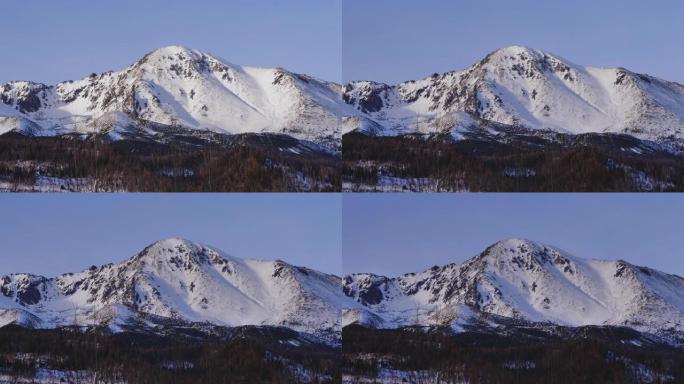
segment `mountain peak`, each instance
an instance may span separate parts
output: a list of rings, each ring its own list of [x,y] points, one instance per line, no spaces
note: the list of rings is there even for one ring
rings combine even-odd
[[[170,46],[166,46],[155,49],[146,54],[142,59],[138,61],[138,64],[150,63],[154,65],[171,65],[189,61],[192,62],[198,61],[208,56],[208,55],[200,51],[182,46],[172,45]]]
[[[531,245],[537,245],[541,244],[537,242],[526,238],[511,237],[513,238],[508,238],[497,241],[491,245],[493,246],[497,245],[502,246],[508,246]]]
[[[537,49],[519,45],[513,45],[497,49],[490,53],[485,60],[490,61],[491,59],[495,59],[500,60],[514,58],[512,59],[523,58],[529,58],[538,60],[548,56],[545,52]]]
[[[512,65],[530,63],[539,70],[549,69],[559,65],[563,66],[571,63],[570,62],[556,55],[534,48],[517,45],[505,47],[496,50],[491,53],[483,60],[483,64],[490,63],[494,63],[499,66],[509,67]]]
[[[524,53],[537,53],[542,51],[525,46],[521,45],[512,45],[497,49],[491,53],[498,54],[505,54],[512,55]]]
[[[195,244],[193,242],[184,238],[176,237],[168,237],[170,238],[162,239],[154,242],[149,246],[172,247],[183,245],[190,246]]]
[[[178,260],[179,258],[187,261],[191,261],[195,263],[201,263],[207,260],[207,253],[208,249],[202,245],[180,238],[169,238],[157,241],[149,245],[134,258],[136,260],[144,260],[149,262],[170,261]]]
[[[490,250],[498,252],[506,251],[510,252],[514,251],[518,252],[521,250],[533,250],[542,249],[546,247],[542,244],[525,238],[506,238],[498,241],[494,243],[487,248],[484,253],[490,253]]]
[[[523,263],[527,265],[535,265],[540,266],[548,263],[565,265],[570,262],[570,258],[562,251],[556,248],[548,246],[544,244],[527,239],[521,238],[510,238],[498,241],[484,250],[475,260],[485,260],[489,265],[513,264],[517,265]]]
[[[198,244],[186,239],[178,237],[169,237],[171,238],[162,239],[154,242],[149,245],[144,249],[169,249],[181,247],[192,249],[193,248],[197,248]]]
[[[141,318],[148,324],[184,327],[192,323],[207,323],[228,327],[248,325],[267,326],[283,326],[319,337],[325,342],[339,343],[339,314],[347,300],[340,288],[339,280],[313,270],[293,266],[281,261],[258,262],[253,260],[232,259],[219,250],[181,238],[173,237],[153,242],[137,255],[121,263],[92,267],[82,272],[65,274],[54,278],[35,277],[18,275],[0,276],[0,326],[18,322],[24,325],[38,324],[42,327],[51,328],[74,324],[108,326],[115,332],[139,326]]]
[[[184,46],[176,45],[168,45],[170,46],[165,46],[157,48],[148,53],[148,55],[173,55],[186,53],[197,52],[196,50],[191,49]]]
[[[415,316],[406,314],[422,312],[420,324],[427,325],[458,323],[463,319],[458,305],[465,305],[477,312],[534,322],[549,322],[556,324],[573,326],[596,325],[618,325],[652,333],[683,332],[684,306],[681,296],[684,291],[684,280],[649,268],[634,266],[626,262],[582,259],[568,254],[560,249],[527,239],[511,238],[495,242],[479,255],[463,264],[438,267],[416,274],[408,274],[395,278],[373,278],[365,273],[352,275],[343,279],[343,289],[346,295],[353,298],[381,323],[400,326],[416,324]]]

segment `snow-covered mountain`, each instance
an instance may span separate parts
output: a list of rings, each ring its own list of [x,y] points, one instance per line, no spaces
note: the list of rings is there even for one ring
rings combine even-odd
[[[156,49],[131,66],[118,71],[91,75],[79,80],[50,85],[26,81],[14,81],[0,85],[0,134],[14,130],[29,135],[57,135],[71,133],[83,135],[102,135],[114,140],[124,137],[162,137],[164,127],[231,134],[250,133],[280,133],[322,145],[332,151],[340,151],[342,134],[355,129],[375,135],[394,135],[406,133],[449,133],[455,138],[484,129],[489,133],[509,127],[548,130],[574,134],[592,132],[629,134],[641,139],[660,141],[684,138],[684,86],[620,68],[584,67],[539,50],[516,46],[500,49],[465,70],[433,75],[425,79],[390,85],[369,81],[354,81],[343,86],[279,68],[259,68],[236,65],[206,53],[177,46]]]
[[[154,243],[130,259],[52,278],[25,274],[16,274],[0,277],[0,326],[14,323],[29,327],[46,328],[75,325],[84,326],[105,326],[114,331],[139,327],[152,329],[161,326],[205,323],[228,327],[248,325],[283,326],[327,340],[339,341],[341,326],[353,323],[389,328],[415,325],[460,327],[489,321],[491,316],[538,323],[549,323],[566,326],[603,325],[626,326],[643,332],[684,335],[684,278],[620,261],[587,260],[572,256],[557,248],[527,240],[513,239],[497,242],[475,257],[461,264],[451,264],[393,278],[364,273],[351,275],[341,278],[279,261],[263,261],[234,258],[210,247],[179,239],[169,239]]]
[[[623,68],[602,68],[579,66],[555,55],[526,47],[512,46],[495,51],[478,63],[464,70],[432,75],[425,79],[390,85],[368,81],[359,81],[346,84],[342,97],[367,118],[360,130],[373,135],[395,135],[407,133],[447,133],[458,139],[465,133],[485,129],[488,133],[508,127],[548,130],[573,134],[589,133],[623,133],[647,140],[660,141],[684,138],[684,85],[632,72]]]
[[[511,239],[495,243],[477,256],[461,264],[452,264],[394,278],[362,273],[344,277],[343,287],[345,294],[355,300],[358,305],[345,311],[343,323],[358,323],[378,327],[397,327],[415,325],[450,325],[456,329],[469,323],[486,321],[492,315],[532,322],[546,322],[567,326],[602,325],[627,326],[643,332],[684,334],[684,278],[620,261],[583,260],[556,248],[527,240]]]
[[[250,133],[283,133],[302,140],[312,141],[334,150],[339,150],[342,134],[358,125],[357,113],[340,99],[342,87],[337,84],[290,72],[280,68],[259,68],[234,65],[207,53],[176,46],[170,46],[155,50],[123,70],[92,75],[80,80],[62,82],[56,85],[48,85],[25,81],[15,81],[0,85],[0,134],[12,130],[31,135],[56,135],[68,133],[108,135],[111,139],[140,135],[152,136],[159,135],[157,127],[167,126],[231,134]]]
[[[139,323],[152,328],[159,324],[186,324],[203,322],[230,327],[249,325],[282,326],[330,340],[339,339],[341,311],[349,300],[340,290],[341,278],[302,267],[293,266],[281,261],[265,261],[241,259],[229,256],[213,248],[179,239],[169,239],[154,243],[135,256],[120,263],[91,268],[82,272],[66,274],[53,278],[24,274],[16,274],[0,277],[0,327],[14,322],[28,327],[47,328],[73,325],[94,326],[107,326],[114,332]]]

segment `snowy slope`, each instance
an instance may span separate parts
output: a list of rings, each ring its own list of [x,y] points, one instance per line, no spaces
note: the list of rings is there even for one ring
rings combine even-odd
[[[495,243],[479,255],[461,264],[452,264],[394,278],[390,278],[368,274],[358,274],[345,277],[343,285],[345,293],[363,307],[345,312],[345,323],[355,322],[364,323],[367,318],[370,324],[379,327],[392,327],[418,324],[425,325],[439,325],[450,324],[457,328],[462,323],[491,314],[534,322],[546,322],[569,326],[598,325],[614,325],[627,326],[646,332],[684,332],[684,279],[648,268],[635,266],[623,261],[586,260],[572,256],[556,248],[526,240],[511,239]]]
[[[433,75],[425,79],[390,85],[369,81],[355,81],[343,86],[279,68],[259,68],[236,65],[206,53],[172,45],[154,51],[121,71],[92,74],[84,79],[48,85],[25,81],[15,81],[0,85],[0,134],[15,130],[29,135],[92,134],[106,135],[115,140],[127,136],[160,136],[158,125],[231,134],[250,133],[280,133],[319,144],[333,151],[340,151],[342,134],[355,129],[376,135],[393,135],[407,133],[449,133],[458,139],[466,132],[511,126],[576,134],[589,132],[630,134],[638,138],[659,141],[684,138],[684,86],[620,68],[596,68],[577,65],[555,55],[534,49],[516,46],[499,49],[466,70]]]
[[[205,322],[222,326],[263,325],[283,326],[331,340],[338,338],[341,324],[359,323],[377,327],[394,327],[410,325],[449,325],[456,329],[476,321],[486,321],[489,315],[569,326],[596,325],[620,325],[651,333],[684,333],[684,278],[620,261],[585,260],[555,248],[527,240],[513,239],[497,242],[479,255],[461,264],[452,264],[394,278],[362,273],[340,278],[280,261],[263,261],[234,258],[210,247],[178,239],[169,239],[154,243],[135,256],[120,263],[101,266],[52,278],[18,273],[0,277],[0,326],[13,323],[46,328],[71,325],[102,325],[115,331],[133,325],[184,324]]]
[[[355,128],[358,120],[355,111],[340,99],[341,86],[304,75],[295,74],[280,68],[258,68],[235,65],[207,53],[176,46],[169,46],[153,51],[134,64],[119,71],[91,75],[81,80],[63,82],[53,86],[23,81],[11,82],[0,86],[0,133],[17,130],[35,135],[53,135],[73,132],[85,134],[104,133],[116,140],[122,131],[134,134],[138,132],[151,133],[145,122],[231,134],[248,133],[283,133],[299,139],[311,141],[333,148],[339,148],[342,133]]]
[[[603,133],[624,133],[647,140],[684,139],[684,86],[645,75],[637,74],[622,68],[599,68],[580,66],[555,55],[526,47],[512,46],[495,51],[478,63],[464,70],[439,74],[417,81],[408,81],[394,86],[366,81],[352,82],[344,87],[343,98],[364,116],[378,124],[361,129],[376,135],[392,135],[415,132],[424,133],[452,133],[458,139],[462,132],[486,128],[492,123],[532,129],[543,129],[572,134],[592,132]]]
[[[183,322],[206,322],[222,326],[263,325],[284,326],[330,339],[340,332],[340,311],[349,300],[340,292],[340,278],[301,267],[296,267],[281,261],[244,260],[228,256],[213,248],[179,239],[169,239],[154,243],[135,256],[121,263],[95,267],[79,273],[62,275],[55,278],[18,274],[0,277],[0,326],[13,322],[39,327],[53,327],[69,325],[107,325],[114,330],[136,321],[152,323],[165,319]]]

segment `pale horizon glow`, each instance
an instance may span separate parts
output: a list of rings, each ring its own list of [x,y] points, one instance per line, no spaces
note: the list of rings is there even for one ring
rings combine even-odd
[[[649,74],[666,80],[684,83],[684,52],[681,48],[681,38],[684,34],[684,24],[680,21],[684,12],[684,2],[675,0],[648,2],[636,0],[607,1],[578,0],[567,3],[532,0],[470,0],[454,1],[432,0],[344,0],[342,7],[343,81],[370,80],[392,84],[425,78],[432,74],[464,69],[475,64],[496,49],[514,45],[521,45],[553,53],[579,65],[602,67],[624,67],[635,72]]]
[[[210,53],[238,65],[264,67],[279,67],[331,81],[341,81],[341,0],[303,0],[283,2],[276,0],[231,0],[227,1],[199,0],[189,2],[154,0],[89,1],[85,0],[55,1],[33,1],[12,1],[3,3],[3,36],[0,40],[0,50],[3,54],[0,75],[0,83],[15,80],[28,80],[53,85],[61,81],[82,79],[90,74],[122,69],[140,59],[145,54],[160,47],[178,45]]]
[[[273,260],[280,259],[297,266],[302,266],[337,275],[341,275],[341,196],[332,194],[240,194],[226,193],[176,194],[172,193],[150,194],[125,193],[121,194],[9,194],[0,199],[0,210],[4,218],[0,222],[0,276],[12,273],[30,273],[51,277],[64,273],[81,271],[91,266],[120,262],[133,256],[155,241],[177,237],[214,247],[234,257],[245,259]]]
[[[368,272],[386,276],[397,276],[405,273],[425,271],[431,267],[463,262],[475,256],[497,241],[512,238],[523,238],[560,248],[576,257],[587,259],[615,260],[622,259],[630,263],[684,276],[684,242],[681,225],[684,214],[684,196],[680,194],[622,194],[602,193],[596,194],[574,193],[566,194],[496,193],[488,194],[475,193],[471,194],[442,194],[384,195],[345,194],[343,198],[343,273]]]

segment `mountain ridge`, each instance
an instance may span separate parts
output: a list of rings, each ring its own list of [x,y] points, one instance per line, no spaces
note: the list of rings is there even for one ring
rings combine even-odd
[[[522,239],[509,239],[495,243],[476,256],[461,263],[454,263],[392,278],[370,274],[355,274],[346,276],[343,282],[345,294],[355,300],[359,306],[345,312],[344,325],[356,323],[382,328],[389,328],[413,325],[461,327],[470,323],[476,323],[490,315],[536,323],[546,322],[564,326],[585,326],[589,325],[626,326],[644,332],[659,334],[671,333],[684,334],[684,278],[645,267],[636,266],[621,260],[613,261],[582,259],[550,246]]]
[[[28,81],[11,81],[0,85],[0,134],[11,131],[35,136],[73,134],[84,136],[96,134],[115,140],[144,136],[162,139],[164,134],[159,127],[174,127],[232,135],[244,133],[278,133],[318,144],[333,152],[341,151],[341,135],[353,131],[382,136],[412,133],[427,134],[446,134],[457,140],[470,134],[487,135],[520,128],[573,134],[592,133],[624,133],[640,139],[664,143],[684,140],[684,85],[621,68],[603,68],[578,65],[557,55],[522,46],[513,46],[497,49],[470,67],[392,85],[373,81],[353,81],[341,84],[282,69],[241,66],[207,53],[179,46],[168,46],[153,50],[134,63],[118,71],[109,71],[51,85]]]
[[[51,277],[22,273],[0,276],[0,325],[17,324],[30,328],[87,327],[105,327],[114,332],[138,328],[161,329],[167,326],[185,327],[204,324],[222,327],[259,326],[285,327],[338,344],[342,327],[352,324],[381,328],[397,328],[409,326],[448,327],[456,331],[477,326],[524,324],[546,324],[567,327],[602,326],[628,327],[641,332],[684,340],[684,278],[620,260],[611,261],[579,258],[552,246],[524,239],[508,239],[496,242],[477,255],[461,263],[453,263],[395,277],[388,277],[370,273],[356,273],[342,278],[278,260],[238,259],[209,246],[177,238],[154,242],[127,260]]]
[[[463,70],[437,73],[423,79],[407,81],[393,85],[369,81],[351,82],[345,86],[343,99],[380,125],[369,129],[362,127],[361,131],[373,135],[395,135],[409,133],[448,133],[458,140],[464,133],[481,131],[490,132],[490,124],[539,130],[546,129],[563,133],[626,133],[641,139],[652,140],[684,139],[684,85],[629,71],[623,68],[603,68],[577,65],[557,55],[521,46],[510,46],[493,51],[482,60]]]
[[[152,327],[156,324],[175,323],[180,326],[203,323],[229,327],[249,325],[283,326],[333,342],[339,339],[340,326],[339,315],[344,297],[339,289],[339,277],[292,265],[282,261],[266,261],[234,258],[211,247],[176,238],[172,238],[153,243],[134,256],[119,263],[92,267],[81,272],[63,274],[53,278],[26,274],[14,274],[0,277],[0,325],[15,323],[38,328],[50,328],[75,325],[84,326],[105,326],[115,331],[142,323]]]
[[[14,81],[0,85],[0,133],[14,130],[33,135],[57,135],[71,132],[79,134],[103,133],[115,140],[125,134],[156,133],[145,122],[228,134],[251,133],[284,133],[296,138],[321,144],[332,150],[339,149],[339,139],[350,118],[344,114],[349,109],[338,99],[339,85],[282,69],[239,66],[200,51],[178,46],[169,46],[156,49],[122,70],[96,73],[79,80],[70,80],[51,85],[25,81]]]

